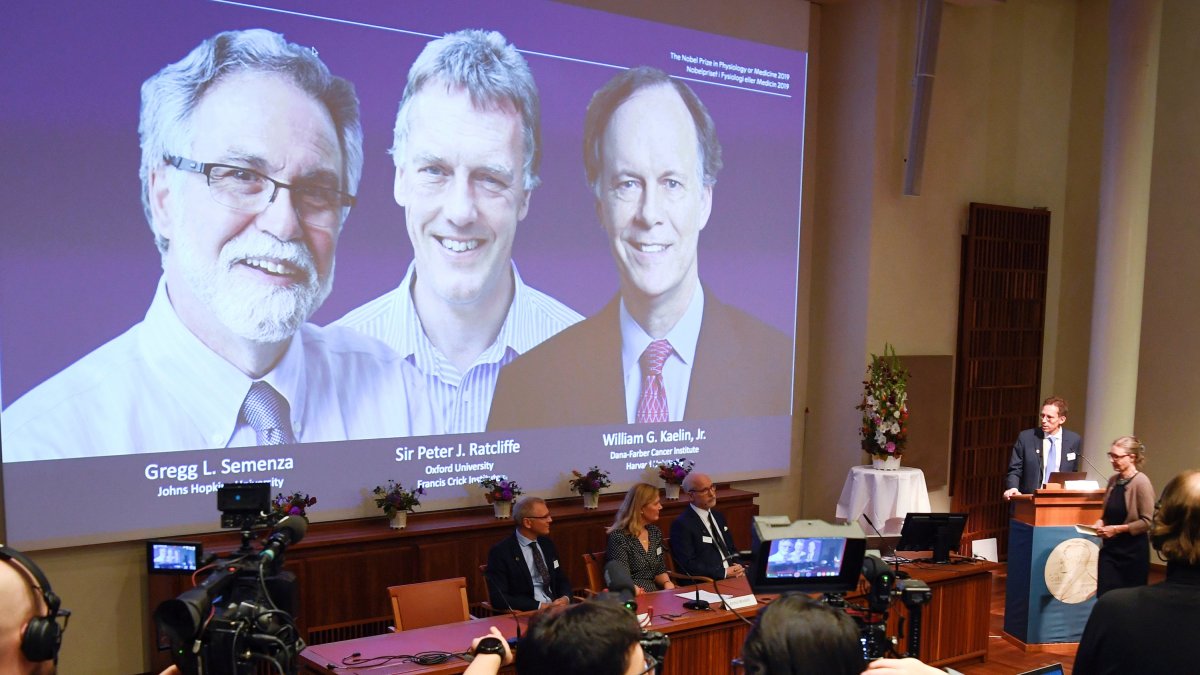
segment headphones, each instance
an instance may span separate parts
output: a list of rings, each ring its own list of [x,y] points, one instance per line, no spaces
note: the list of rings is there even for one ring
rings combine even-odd
[[[47,613],[43,616],[36,616],[29,621],[21,637],[21,650],[27,660],[37,662],[56,659],[61,644],[62,630],[56,619],[59,615],[60,599],[54,593],[47,578],[35,563],[19,551],[0,544],[0,560],[8,560],[23,568],[34,581],[33,588],[39,592],[47,608]]]

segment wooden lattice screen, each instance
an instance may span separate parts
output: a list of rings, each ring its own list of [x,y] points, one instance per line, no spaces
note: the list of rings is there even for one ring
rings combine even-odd
[[[1009,507],[1002,497],[1010,449],[1019,432],[1036,424],[1039,403],[1045,306],[1050,211],[1044,210],[971,203],[967,234],[963,236],[951,468],[952,510],[969,513],[962,552],[970,551],[970,542],[995,536],[1001,555],[1006,555]]]

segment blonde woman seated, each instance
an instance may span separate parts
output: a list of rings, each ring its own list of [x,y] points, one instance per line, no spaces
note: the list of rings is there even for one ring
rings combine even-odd
[[[674,588],[674,584],[669,580],[664,560],[664,549],[662,532],[655,524],[662,508],[658,487],[644,483],[638,483],[629,490],[612,526],[608,530],[606,560],[618,562],[629,569],[630,575],[637,587],[638,594],[657,590]]]

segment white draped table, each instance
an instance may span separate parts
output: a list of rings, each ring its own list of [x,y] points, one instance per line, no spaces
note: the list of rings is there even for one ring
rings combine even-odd
[[[924,475],[919,468],[905,467],[895,470],[883,470],[861,465],[851,467],[837,504],[836,516],[849,522],[858,520],[865,513],[883,535],[899,535],[907,512],[930,512],[930,503]],[[863,531],[869,535],[874,533],[869,524],[862,522]]]

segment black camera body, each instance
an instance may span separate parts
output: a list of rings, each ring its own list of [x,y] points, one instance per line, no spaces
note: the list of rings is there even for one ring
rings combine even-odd
[[[300,540],[307,529],[307,522],[296,515],[282,518],[257,550],[250,544],[254,536],[251,524],[271,520],[255,505],[254,511],[223,512],[223,522],[236,521],[242,529],[242,546],[231,555],[213,559],[201,569],[213,570],[200,584],[160,604],[154,615],[159,631],[169,639],[173,662],[184,675],[241,675],[258,672],[260,664],[269,664],[273,672],[296,673],[296,656],[306,647],[293,622],[292,613],[298,603],[294,575],[281,570],[283,553],[287,546]]]

